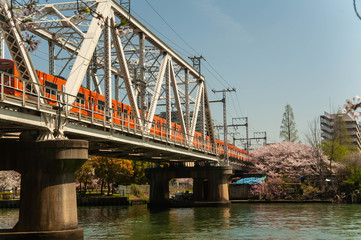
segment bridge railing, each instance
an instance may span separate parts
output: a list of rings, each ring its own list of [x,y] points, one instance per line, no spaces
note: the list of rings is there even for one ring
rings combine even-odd
[[[52,87],[34,83],[25,79],[21,79],[12,74],[0,71],[0,102],[6,99],[10,99],[21,103],[22,107],[34,107],[38,110],[54,111],[61,115],[62,117],[108,128],[117,131],[134,135],[137,137],[147,138],[159,142],[183,147],[187,149],[199,151],[208,154],[217,155],[217,146],[212,144],[209,138],[203,137],[192,136],[179,131],[166,125],[158,125],[152,121],[150,131],[146,132],[144,128],[145,124],[141,125],[135,120],[133,115],[119,108],[113,104],[111,108],[106,108],[103,104],[78,96],[74,96],[66,93],[62,90],[56,89]],[[42,89],[43,95],[35,91],[35,85]],[[75,102],[71,103],[67,100],[75,98]]]

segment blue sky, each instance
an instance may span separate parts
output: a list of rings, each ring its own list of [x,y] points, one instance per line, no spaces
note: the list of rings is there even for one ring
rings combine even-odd
[[[269,142],[280,141],[279,132],[285,105],[290,104],[293,109],[299,136],[302,141],[308,129],[308,123],[326,111],[335,112],[344,105],[346,99],[361,94],[361,22],[354,12],[352,0],[304,0],[300,1],[280,0],[261,0],[257,1],[235,0],[222,1],[218,0],[147,0],[160,14],[193,49],[186,45],[161,19],[150,7],[145,0],[133,0],[131,7],[133,12],[151,24],[143,23],[152,30],[157,29],[188,52],[178,51],[185,59],[191,54],[201,53],[226,81],[214,77],[214,71],[205,63],[202,72],[207,79],[208,89],[222,89],[226,87],[235,87],[238,92],[228,94],[228,119],[239,117],[249,117],[250,134],[255,131],[266,131]],[[222,121],[221,107],[212,103],[212,115],[220,124]],[[220,99],[222,94],[209,93],[210,99]],[[171,46],[175,45],[160,35],[160,37]]]
[[[279,132],[285,105],[290,104],[293,109],[300,139],[304,141],[304,135],[308,129],[307,124],[325,111],[335,112],[342,107],[346,99],[361,94],[361,22],[354,12],[352,0],[304,0],[300,1],[282,0],[181,0],[131,0],[131,10],[133,14],[164,41],[186,59],[190,56],[202,54],[208,62],[202,65],[202,73],[206,78],[210,100],[220,99],[223,95],[211,93],[211,89],[218,90],[234,86],[238,92],[227,94],[229,125],[234,117],[249,117],[250,137],[256,131],[266,131],[269,143],[280,141]],[[218,125],[223,123],[221,103],[212,103],[212,115]],[[172,31],[152,9],[150,5],[164,18],[187,43],[187,44]],[[238,137],[244,137],[244,129],[238,129],[243,133]],[[214,72],[212,66],[220,75]],[[60,2],[54,0],[48,2]]]

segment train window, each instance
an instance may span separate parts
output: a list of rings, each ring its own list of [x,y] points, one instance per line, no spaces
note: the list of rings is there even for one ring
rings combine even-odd
[[[0,67],[0,71],[2,71],[9,74],[13,74],[13,68],[12,67],[8,67],[4,68],[5,67]]]
[[[46,93],[52,95],[56,96],[56,92],[58,88],[58,85],[54,83],[47,81],[45,81],[45,83]]]
[[[125,109],[124,110],[125,117],[127,117],[128,113],[128,111],[129,110]]]
[[[10,62],[8,61],[2,61],[1,63],[0,61],[0,66],[6,66],[10,65]]]
[[[98,110],[103,111],[104,111],[105,103],[104,101],[100,100],[98,100]]]
[[[121,111],[122,113],[121,107],[118,106],[117,110],[118,112],[118,116],[121,116]]]
[[[85,95],[82,93],[78,93],[77,95],[76,102],[81,104],[84,105],[85,103]]]

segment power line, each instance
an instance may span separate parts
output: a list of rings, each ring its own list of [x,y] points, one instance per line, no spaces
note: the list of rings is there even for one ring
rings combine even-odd
[[[217,75],[229,86],[226,87],[231,87],[231,86],[218,72],[206,59],[206,62]]]
[[[182,41],[191,49],[198,55],[201,55],[186,41],[182,38],[168,22],[164,19],[154,7],[150,4],[148,0],[145,0],[146,2],[152,9],[162,20]],[[231,87],[231,85],[224,79],[222,75],[220,75],[218,71],[212,66],[213,65],[206,60],[205,60],[206,62],[209,66],[220,78],[222,80],[226,83],[225,85],[219,81],[225,88]],[[207,69],[218,81],[220,79],[214,75],[216,74],[211,73],[212,72],[208,70],[210,69]],[[182,50],[186,52],[187,52],[190,53],[184,49]],[[191,53],[190,55],[192,55]]]
[[[145,1],[152,9],[162,20],[179,38],[190,48],[198,55],[202,55],[200,54],[189,44],[175,31],[173,27],[169,24],[168,23],[157,11],[148,1],[149,0],[145,0]]]
[[[158,30],[152,25],[138,14],[133,10],[131,10],[134,15],[135,15],[150,26],[151,27],[158,33],[168,40],[169,42],[173,44],[182,51],[186,53],[187,54],[181,53],[183,56],[192,55],[192,53],[191,53],[180,46],[176,43],[174,42],[165,35]]]

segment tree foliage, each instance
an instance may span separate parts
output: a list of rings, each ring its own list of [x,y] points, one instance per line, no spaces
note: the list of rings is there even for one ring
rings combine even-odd
[[[148,180],[145,175],[145,170],[148,166],[148,164],[147,162],[139,161],[134,161],[133,160],[132,165],[134,172],[132,179],[132,183],[141,185],[144,184],[148,183]]]
[[[85,162],[82,167],[75,172],[75,175],[76,179],[80,184],[80,192],[81,190],[81,185],[83,182],[85,193],[87,190],[87,185],[91,183],[91,181],[94,177],[94,172],[93,167],[91,161],[89,161],[89,160]]]
[[[276,177],[274,178],[269,178],[264,182],[260,184],[256,184],[251,187],[250,193],[254,195],[258,195],[260,199],[264,199],[271,200],[280,199],[284,192],[282,188],[282,184],[284,184],[284,182],[280,177]]]
[[[102,184],[102,188],[105,183],[108,189],[108,194],[110,194],[111,186],[113,184],[122,184],[127,185],[131,183],[131,179],[134,172],[131,161],[129,160],[112,158],[108,157],[99,157],[95,156],[92,160],[93,161],[93,165],[95,177],[99,179]]]
[[[14,171],[0,171],[0,190],[3,190],[7,188],[11,188],[20,187],[20,184],[21,176],[18,172]]]
[[[324,154],[320,153],[320,156],[316,155],[311,146],[299,143],[289,142],[281,142],[255,149],[252,153],[254,164],[259,170],[270,176],[275,177],[285,175],[299,177],[306,175],[319,175],[322,170],[324,171],[329,166],[329,162]],[[335,163],[333,163],[333,170],[336,169]]]
[[[289,141],[294,142],[298,140],[296,125],[294,118],[293,110],[289,104],[288,103],[285,107],[285,111],[283,115],[282,121],[282,125],[280,127],[280,137],[285,141]]]

